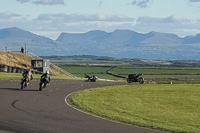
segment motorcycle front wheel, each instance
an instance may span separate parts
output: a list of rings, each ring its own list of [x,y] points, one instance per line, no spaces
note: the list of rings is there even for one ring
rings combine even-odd
[[[24,80],[21,84],[21,90],[22,90],[27,86],[25,81]]]
[[[42,91],[43,85],[43,83],[40,83],[39,87],[39,91]]]
[[[142,84],[144,83],[144,80],[141,76],[139,79],[139,83]]]

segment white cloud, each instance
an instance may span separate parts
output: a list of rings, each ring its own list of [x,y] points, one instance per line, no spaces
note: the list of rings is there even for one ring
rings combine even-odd
[[[190,0],[190,2],[200,2],[200,0]]]
[[[161,20],[164,22],[167,23],[188,23],[189,21],[189,20],[182,16],[178,15],[173,15],[171,16],[170,16]]]
[[[166,18],[162,18],[146,17],[141,17],[137,19],[137,23],[134,27],[137,31],[144,32],[154,31],[158,32],[171,33],[178,34],[176,35],[183,37],[181,36],[193,35],[199,33],[200,33],[200,20],[195,20],[195,21],[187,19],[182,16],[174,15],[173,15]]]
[[[135,20],[134,18],[128,17],[124,15],[117,15],[101,14],[102,13],[98,14],[68,14],[60,13],[58,14],[42,14],[38,16],[37,20],[42,21],[51,21],[68,22],[81,22],[85,21],[90,22],[96,22],[100,21],[111,22],[131,22]]]
[[[0,13],[0,19],[4,19],[9,20],[9,19],[18,18],[22,16],[11,12],[6,11],[8,12],[4,12]]]
[[[54,39],[58,37],[61,32],[77,33],[86,32],[92,30],[101,30],[109,32],[115,31],[113,30],[118,29],[127,29],[135,31],[141,33],[147,33],[153,31],[167,33],[174,33],[180,36],[194,35],[200,32],[200,20],[190,20],[182,16],[177,15],[173,15],[165,18],[155,17],[147,17],[149,16],[140,17],[137,19],[129,17],[122,15],[96,14],[66,14],[62,13],[58,14],[40,14],[37,18],[33,19],[29,19],[21,15],[10,12],[0,12],[0,28],[11,27],[18,27],[25,30]]]
[[[64,5],[65,4],[63,0],[17,0],[18,2],[25,3],[30,3],[44,5]]]
[[[131,4],[139,7],[144,8],[149,7],[149,4],[153,1],[151,0],[135,0],[131,2]]]

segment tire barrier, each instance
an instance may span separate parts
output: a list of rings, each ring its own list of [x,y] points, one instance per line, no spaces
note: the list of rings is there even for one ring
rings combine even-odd
[[[17,67],[12,67],[12,73],[16,73]]]
[[[0,65],[0,72],[14,73],[22,73],[26,71],[26,69],[17,67],[9,66],[1,64]],[[43,74],[41,72],[35,71],[33,69],[33,74]]]
[[[16,73],[21,73],[21,68],[16,68]]]
[[[1,69],[0,67],[0,72],[7,72],[8,68],[6,65],[0,65]]]
[[[0,72],[3,72],[3,65],[0,64]]]
[[[12,71],[12,66],[8,66],[7,69],[7,73],[11,73]]]

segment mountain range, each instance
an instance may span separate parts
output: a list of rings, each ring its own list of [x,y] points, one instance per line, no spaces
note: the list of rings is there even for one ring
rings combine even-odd
[[[12,50],[19,51],[26,43],[28,47],[28,51],[40,56],[45,56],[56,55],[60,56],[79,55],[87,55],[104,56],[108,56],[116,58],[134,58],[153,59],[176,60],[200,60],[200,55],[199,53],[200,49],[200,34],[193,36],[188,36],[181,38],[175,34],[154,32],[153,31],[145,34],[139,33],[129,30],[116,30],[110,33],[103,31],[97,30],[91,31],[84,33],[61,33],[59,37],[55,40],[50,39],[46,37],[37,35],[19,28],[15,27],[12,28],[0,29],[0,50],[5,50],[5,46],[8,50]]]

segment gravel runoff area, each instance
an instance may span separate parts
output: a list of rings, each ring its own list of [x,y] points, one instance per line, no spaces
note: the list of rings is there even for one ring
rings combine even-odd
[[[81,112],[67,105],[65,101],[66,96],[73,92],[84,89],[99,87],[114,85],[123,84],[127,83],[108,82],[104,82],[100,81],[96,82],[87,82],[76,80],[52,80],[50,84],[45,88],[41,91],[39,91],[39,81],[35,80],[30,82],[29,86],[23,90],[20,90],[20,81],[0,81],[0,133],[64,133],[161,133],[161,131],[157,131],[149,129],[128,125],[110,121],[89,115]]]

